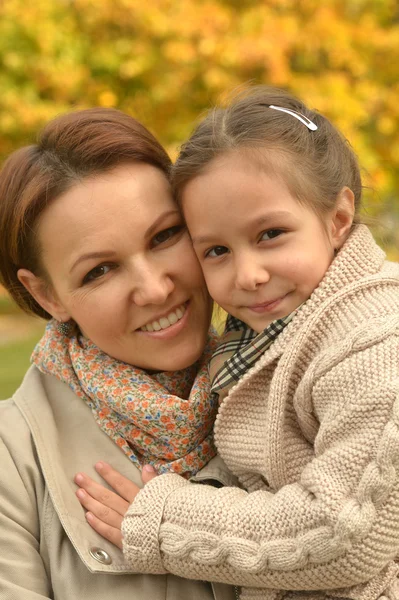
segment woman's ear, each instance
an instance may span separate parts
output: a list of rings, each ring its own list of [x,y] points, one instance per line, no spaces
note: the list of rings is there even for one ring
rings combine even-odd
[[[57,299],[51,287],[44,280],[44,279],[35,275],[30,271],[26,269],[18,269],[17,276],[20,282],[43,309],[59,321],[68,321],[70,316]]]
[[[351,189],[345,186],[339,193],[337,199],[335,207],[332,213],[332,217],[331,222],[332,226],[331,231],[332,242],[335,249],[339,249],[345,242],[350,232],[353,222],[355,212],[354,195]]]

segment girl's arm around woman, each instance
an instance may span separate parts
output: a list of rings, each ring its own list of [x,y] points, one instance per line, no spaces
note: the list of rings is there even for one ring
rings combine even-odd
[[[160,573],[168,571],[184,577],[222,581],[242,585],[294,590],[344,588],[370,580],[385,570],[399,552],[399,371],[398,349],[399,339],[399,317],[394,315],[384,320],[384,326],[377,320],[325,353],[321,359],[314,362],[296,400],[304,405],[294,407],[303,420],[318,420],[318,429],[313,440],[309,440],[310,460],[295,480],[279,488],[274,495],[261,490],[249,493],[237,488],[216,489],[210,486],[191,484],[175,474],[156,477],[139,494],[127,513],[123,525],[125,556],[138,572]],[[216,440],[221,448],[226,429],[222,427],[222,420],[227,418],[225,405],[221,410],[216,427]],[[228,398],[231,406],[239,394],[245,396],[253,386],[253,379],[250,386],[241,382]],[[295,449],[287,444],[286,451],[295,462]],[[251,434],[243,418],[243,435]],[[285,421],[286,430],[293,427],[293,422]],[[255,438],[258,424],[252,423]],[[273,432],[273,424],[269,424],[269,431]],[[265,440],[265,453],[269,442]]]

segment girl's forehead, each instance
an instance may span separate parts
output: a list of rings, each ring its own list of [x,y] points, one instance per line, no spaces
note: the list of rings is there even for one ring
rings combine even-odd
[[[212,193],[212,187],[225,187],[229,188],[239,186],[257,188],[266,181],[282,188],[289,189],[284,161],[277,157],[273,159],[256,149],[239,148],[224,152],[213,158],[202,171],[194,176],[186,182],[181,193],[182,204],[192,194],[193,190]]]
[[[197,176],[211,172],[242,171],[245,167],[245,172],[252,176],[256,177],[261,173],[268,175],[269,177],[278,179],[284,184],[289,178],[289,173],[293,174],[300,171],[299,161],[285,153],[279,148],[244,146],[226,150],[222,152],[209,161],[203,170]]]
[[[217,223],[227,227],[234,222],[249,223],[264,221],[265,225],[277,222],[284,213],[284,222],[292,224],[302,219],[309,219],[324,223],[327,214],[317,209],[317,205],[312,198],[306,197],[306,189],[298,186],[295,176],[286,178],[285,170],[280,163],[280,168],[252,160],[250,155],[230,152],[215,160],[209,169],[187,183],[182,194],[181,205],[189,230],[203,228],[207,224],[213,227]]]

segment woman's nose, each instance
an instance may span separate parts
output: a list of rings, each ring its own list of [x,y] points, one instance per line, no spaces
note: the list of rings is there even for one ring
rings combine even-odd
[[[135,275],[134,285],[132,293],[132,300],[136,305],[141,306],[149,304],[162,304],[166,301],[168,297],[173,291],[175,286],[171,277],[167,274],[156,270],[152,268],[148,268]]]
[[[236,271],[235,276],[235,284],[237,288],[242,290],[253,291],[259,288],[263,284],[267,283],[270,279],[270,274],[265,265],[259,263],[250,255],[242,258],[234,263]]]

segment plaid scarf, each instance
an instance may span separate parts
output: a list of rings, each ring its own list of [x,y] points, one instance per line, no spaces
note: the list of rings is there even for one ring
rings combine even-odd
[[[293,311],[289,316],[274,321],[259,334],[239,319],[229,315],[226,322],[225,330],[217,349],[211,359],[209,367],[211,386],[211,392],[219,396],[219,404],[231,388],[257,361],[264,353],[292,319],[296,311]]]
[[[45,333],[33,352],[31,360],[41,372],[51,374],[68,385],[89,406],[98,425],[140,469],[146,463],[153,465],[158,473],[176,472],[187,477],[201,469],[216,453],[213,438],[213,426],[217,410],[217,400],[210,395],[208,362],[217,344],[216,335],[211,330],[207,345],[202,356],[197,363],[183,370],[172,372],[149,373],[141,369],[115,359],[104,353],[88,339],[78,333],[68,336],[61,334],[57,329],[57,323],[52,319],[47,326]]]

